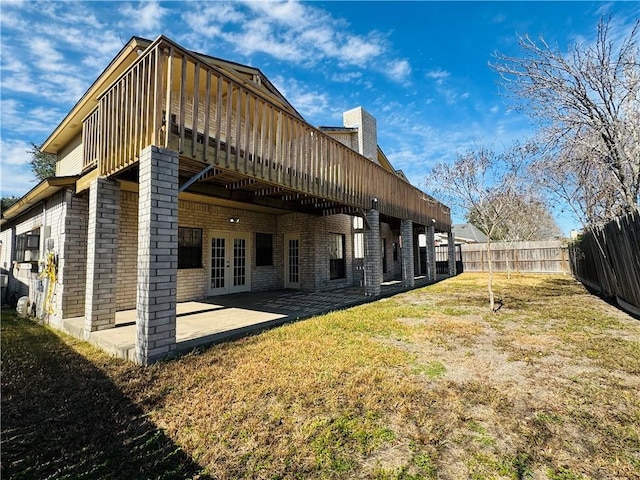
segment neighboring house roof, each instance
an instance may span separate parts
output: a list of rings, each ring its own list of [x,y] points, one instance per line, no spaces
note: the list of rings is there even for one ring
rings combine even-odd
[[[456,241],[463,241],[466,243],[483,243],[487,241],[487,236],[476,227],[474,225],[467,223],[463,224],[452,224],[452,230],[453,234]]]

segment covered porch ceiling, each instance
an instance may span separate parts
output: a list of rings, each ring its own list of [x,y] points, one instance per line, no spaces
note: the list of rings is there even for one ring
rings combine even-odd
[[[180,192],[179,199],[214,203],[218,205],[276,215],[281,215],[297,212],[317,216],[325,216],[341,214],[364,216],[364,210],[359,207],[333,201],[320,197],[298,192],[292,189],[276,185],[265,180],[258,180],[234,171],[221,168],[184,156],[179,157],[179,187],[184,190]],[[126,190],[137,191],[138,168],[137,163],[113,177],[122,182],[122,188]],[[390,225],[393,230],[400,230],[400,219],[380,213],[380,221]],[[416,228],[420,231],[420,226],[416,224]]]

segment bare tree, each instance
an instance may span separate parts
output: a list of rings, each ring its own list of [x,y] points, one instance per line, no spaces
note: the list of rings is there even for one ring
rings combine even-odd
[[[576,43],[566,54],[541,39],[535,41],[527,35],[520,37],[519,43],[524,55],[517,57],[496,53],[496,63],[490,65],[502,76],[503,84],[516,100],[516,107],[538,121],[541,127],[540,138],[546,146],[546,155],[535,165],[544,186],[569,203],[573,211],[587,225],[596,224],[620,214],[638,210],[640,190],[640,57],[638,42],[640,31],[640,20],[636,20],[626,36],[616,42],[611,18],[601,18],[594,44]]]
[[[549,210],[542,200],[532,197],[531,193],[519,192],[516,196],[510,199],[511,207],[503,218],[499,227],[500,235],[497,239],[504,244],[506,253],[505,257],[507,278],[511,278],[511,264],[512,256],[515,263],[516,249],[514,243],[541,240],[548,240],[559,237],[561,232]]]
[[[489,304],[492,311],[496,312],[493,288],[493,266],[491,256],[492,237],[496,234],[504,219],[511,215],[513,204],[512,199],[518,195],[518,190],[522,184],[522,174],[528,149],[517,147],[500,155],[482,146],[459,156],[453,163],[442,162],[435,165],[425,182],[438,198],[446,201],[453,209],[463,213],[474,212],[475,223],[488,237],[486,245],[489,275],[488,282]]]
[[[516,242],[545,240],[556,238],[561,235],[560,229],[544,201],[528,191],[531,187],[527,185],[522,185],[518,192],[512,193],[510,198],[503,200],[511,205],[508,212],[504,215],[494,231],[493,239],[506,242]],[[477,219],[478,215],[476,211],[469,210],[465,219],[479,228]]]
[[[532,177],[536,179],[536,183],[567,207],[574,217],[582,222],[585,227],[601,225],[609,221],[613,218],[624,214],[620,193],[611,174],[601,163],[585,161],[589,156],[584,151],[583,144],[576,144],[552,155],[548,154],[544,156],[530,166]]]

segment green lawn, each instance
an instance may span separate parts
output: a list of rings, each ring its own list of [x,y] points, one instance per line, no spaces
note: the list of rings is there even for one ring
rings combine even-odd
[[[567,276],[497,276],[494,290],[504,305],[496,315],[489,312],[484,276],[466,273],[454,279],[377,302],[292,324],[145,368],[108,357],[90,346],[2,310],[2,478],[323,478],[432,479],[547,478],[557,480],[597,478],[640,478],[640,322],[593,296]]]

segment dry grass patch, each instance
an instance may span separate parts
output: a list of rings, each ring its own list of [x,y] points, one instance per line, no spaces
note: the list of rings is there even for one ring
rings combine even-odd
[[[123,426],[132,416],[143,418],[149,439],[160,436],[135,465],[136,469],[146,461],[167,467],[165,478],[185,478],[197,472],[203,478],[334,478],[425,479],[494,478],[519,479],[640,478],[640,323],[589,294],[568,276],[497,276],[495,290],[504,305],[498,314],[489,313],[484,275],[465,275],[382,301],[304,321],[194,353],[179,359],[143,369],[113,360],[76,341],[48,333],[37,342],[55,341],[90,368],[81,369],[84,381],[108,384],[127,409],[108,408]],[[18,400],[52,390],[66,400],[72,387],[57,380],[65,361],[43,367],[45,359],[31,355],[29,335],[43,327],[17,322],[12,328],[25,334],[21,349],[5,347],[5,322],[3,317],[3,468],[8,464],[17,478],[29,478],[36,456],[18,461],[15,439],[4,431],[17,425]],[[99,464],[92,478],[116,478],[110,464],[95,454],[79,465]],[[83,399],[87,409],[100,409],[100,397]],[[60,438],[73,447],[73,429]],[[27,381],[41,369],[37,384]],[[14,396],[4,399],[8,387]]]

